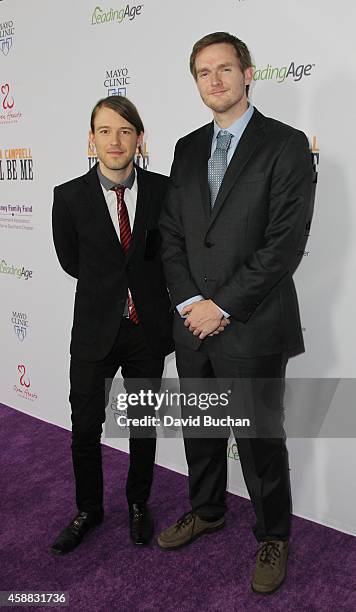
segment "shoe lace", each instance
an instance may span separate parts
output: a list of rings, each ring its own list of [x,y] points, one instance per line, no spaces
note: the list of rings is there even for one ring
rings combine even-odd
[[[267,541],[262,544],[257,551],[257,555],[259,556],[259,560],[260,564],[266,565],[270,565],[274,566],[276,561],[281,555],[281,551],[278,543],[274,541]]]
[[[141,508],[135,507],[133,511],[133,520],[137,520],[141,518],[142,514]]]
[[[87,517],[87,513],[81,513],[77,515],[73,521],[72,525],[74,529],[79,529],[86,518]]]
[[[191,511],[190,511],[186,513],[179,519],[178,520],[176,526],[176,532],[180,531],[183,528],[190,524],[193,520],[195,516],[193,512]]]

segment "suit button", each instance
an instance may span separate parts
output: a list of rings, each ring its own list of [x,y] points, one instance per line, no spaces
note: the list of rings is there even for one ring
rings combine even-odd
[[[214,243],[213,243],[209,241],[205,241],[205,246],[208,248],[210,248],[214,246]]]

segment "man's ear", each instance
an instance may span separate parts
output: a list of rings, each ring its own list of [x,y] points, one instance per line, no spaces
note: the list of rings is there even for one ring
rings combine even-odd
[[[94,135],[90,129],[89,131],[88,137],[89,139],[89,149],[90,149],[92,153],[96,155],[95,139]]]
[[[143,143],[144,136],[144,132],[142,132],[138,135],[137,146],[141,146]]]
[[[245,81],[245,85],[250,85],[252,81],[253,77],[253,74],[254,70],[252,66],[248,68],[247,68],[244,73]]]

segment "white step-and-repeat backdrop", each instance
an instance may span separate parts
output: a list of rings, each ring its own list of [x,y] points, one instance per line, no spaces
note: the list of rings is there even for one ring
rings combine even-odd
[[[196,0],[189,2],[170,0],[100,0],[94,1],[0,0],[0,360],[0,402],[60,426],[70,427],[68,394],[69,344],[75,282],[59,268],[51,238],[52,186],[84,173],[93,162],[87,139],[91,108],[99,98],[115,94],[126,95],[137,105],[146,127],[144,164],[154,171],[169,174],[175,140],[211,119],[209,111],[202,104],[187,66],[192,44],[206,33],[221,30],[232,32],[247,43],[254,57],[255,71],[251,100],[262,112],[303,130],[308,135],[319,175],[314,217],[304,258],[296,274],[307,353],[290,361],[288,372],[289,377],[334,379],[329,386],[312,380],[301,398],[290,393],[289,401],[302,410],[305,421],[304,438],[291,437],[289,441],[291,472],[295,513],[350,533],[356,533],[356,494],[354,484],[356,457],[355,428],[343,426],[344,407],[352,409],[352,380],[345,396],[337,380],[354,377],[356,334],[354,318],[356,263],[356,208],[353,204],[356,182],[353,135],[356,103],[354,36],[356,6],[346,0],[289,0]],[[160,440],[157,463],[185,473],[186,468],[181,440]],[[230,491],[246,495],[235,443],[229,444]],[[332,425],[324,436],[312,437],[315,412],[322,402],[331,403]],[[174,358],[167,362],[167,375],[175,376]],[[125,449],[123,441],[107,440],[109,444]]]

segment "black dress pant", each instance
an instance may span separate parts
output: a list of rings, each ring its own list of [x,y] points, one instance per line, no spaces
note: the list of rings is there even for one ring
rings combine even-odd
[[[290,533],[291,511],[291,500],[288,457],[283,426],[284,414],[283,406],[284,382],[287,359],[281,354],[252,358],[232,358],[212,349],[213,342],[206,338],[197,352],[177,344],[176,349],[177,370],[181,381],[181,390],[184,390],[184,379],[200,378],[213,379],[238,379],[237,386],[242,385],[235,395],[235,400],[248,404],[248,414],[253,416],[255,432],[250,438],[245,432],[239,439],[237,431],[233,430],[237,442],[243,475],[257,518],[254,533],[258,541],[274,540],[288,540]],[[188,429],[184,434],[184,441],[189,473],[189,491],[192,508],[202,519],[213,520],[223,516],[226,510],[227,461],[227,443],[230,430],[226,429],[225,434],[221,437],[191,437]]]
[[[152,379],[161,380],[164,366],[164,357],[158,359],[147,347],[141,323],[136,325],[124,317],[112,350],[103,360],[95,362],[82,361],[72,357],[70,368],[70,400],[72,411],[72,456],[76,487],[76,503],[79,511],[103,513],[103,480],[101,450],[102,425],[105,420],[105,408],[107,400],[105,396],[105,379],[114,377],[120,367],[126,391],[130,392],[133,387],[133,379],[145,379],[149,388]],[[150,437],[130,437],[129,445],[130,453],[130,464],[126,486],[127,503],[145,503],[149,497],[153,476],[156,446],[155,430],[147,433]],[[140,410],[139,405],[132,416],[128,410],[128,416],[138,417]]]

